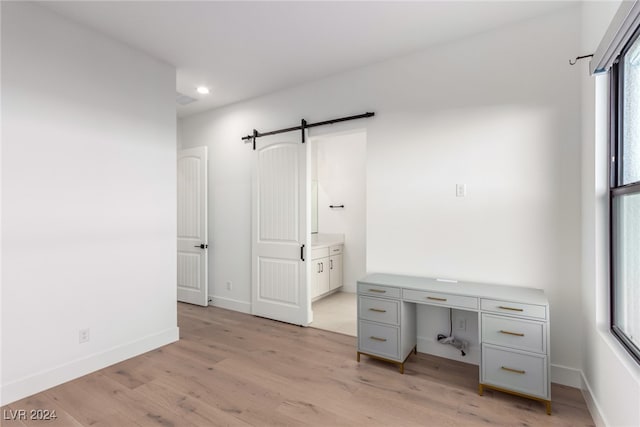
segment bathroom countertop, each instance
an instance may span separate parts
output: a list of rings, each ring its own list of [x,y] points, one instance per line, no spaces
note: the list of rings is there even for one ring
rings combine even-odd
[[[327,247],[340,244],[344,244],[344,234],[330,234],[318,233],[311,235],[311,244],[312,248],[316,248]]]

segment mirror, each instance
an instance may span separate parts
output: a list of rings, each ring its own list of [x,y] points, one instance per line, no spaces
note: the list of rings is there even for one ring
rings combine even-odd
[[[318,233],[318,182],[314,180],[311,183],[311,233]]]

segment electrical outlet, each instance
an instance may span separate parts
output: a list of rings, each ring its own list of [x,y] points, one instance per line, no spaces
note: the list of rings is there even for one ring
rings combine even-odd
[[[457,329],[461,331],[466,331],[466,319],[462,318],[463,319],[458,319],[457,325]]]
[[[90,329],[82,329],[80,330],[79,331],[79,343],[84,343],[89,342],[90,338]]]
[[[232,281],[228,281],[227,280],[226,285],[227,290],[230,290],[228,291],[232,290]]]
[[[464,184],[456,184],[456,196],[459,197],[465,197],[466,195],[466,185]]]

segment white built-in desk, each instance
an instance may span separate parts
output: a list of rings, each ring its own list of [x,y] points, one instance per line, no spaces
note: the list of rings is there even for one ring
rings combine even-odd
[[[404,364],[411,353],[417,351],[416,303],[478,312],[479,338],[481,350],[479,376],[479,395],[483,394],[485,387],[538,400],[546,404],[547,414],[551,413],[549,349],[549,303],[542,290],[538,289],[464,282],[445,282],[435,279],[385,274],[371,274],[358,281],[358,338],[357,361],[361,354],[398,364],[404,374]]]

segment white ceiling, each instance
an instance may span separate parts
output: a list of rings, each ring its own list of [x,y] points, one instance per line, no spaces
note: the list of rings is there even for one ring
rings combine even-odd
[[[570,3],[555,1],[513,1],[509,2],[467,1],[431,2],[370,1],[340,2],[255,2],[159,1],[113,2],[72,1],[68,2],[41,2],[44,6],[174,65],[177,70],[177,90],[200,100],[187,106],[178,107],[178,116],[184,116],[273,92],[344,71],[414,52],[432,45],[460,38],[566,7]],[[213,92],[205,96],[195,93],[197,85],[208,85]]]

